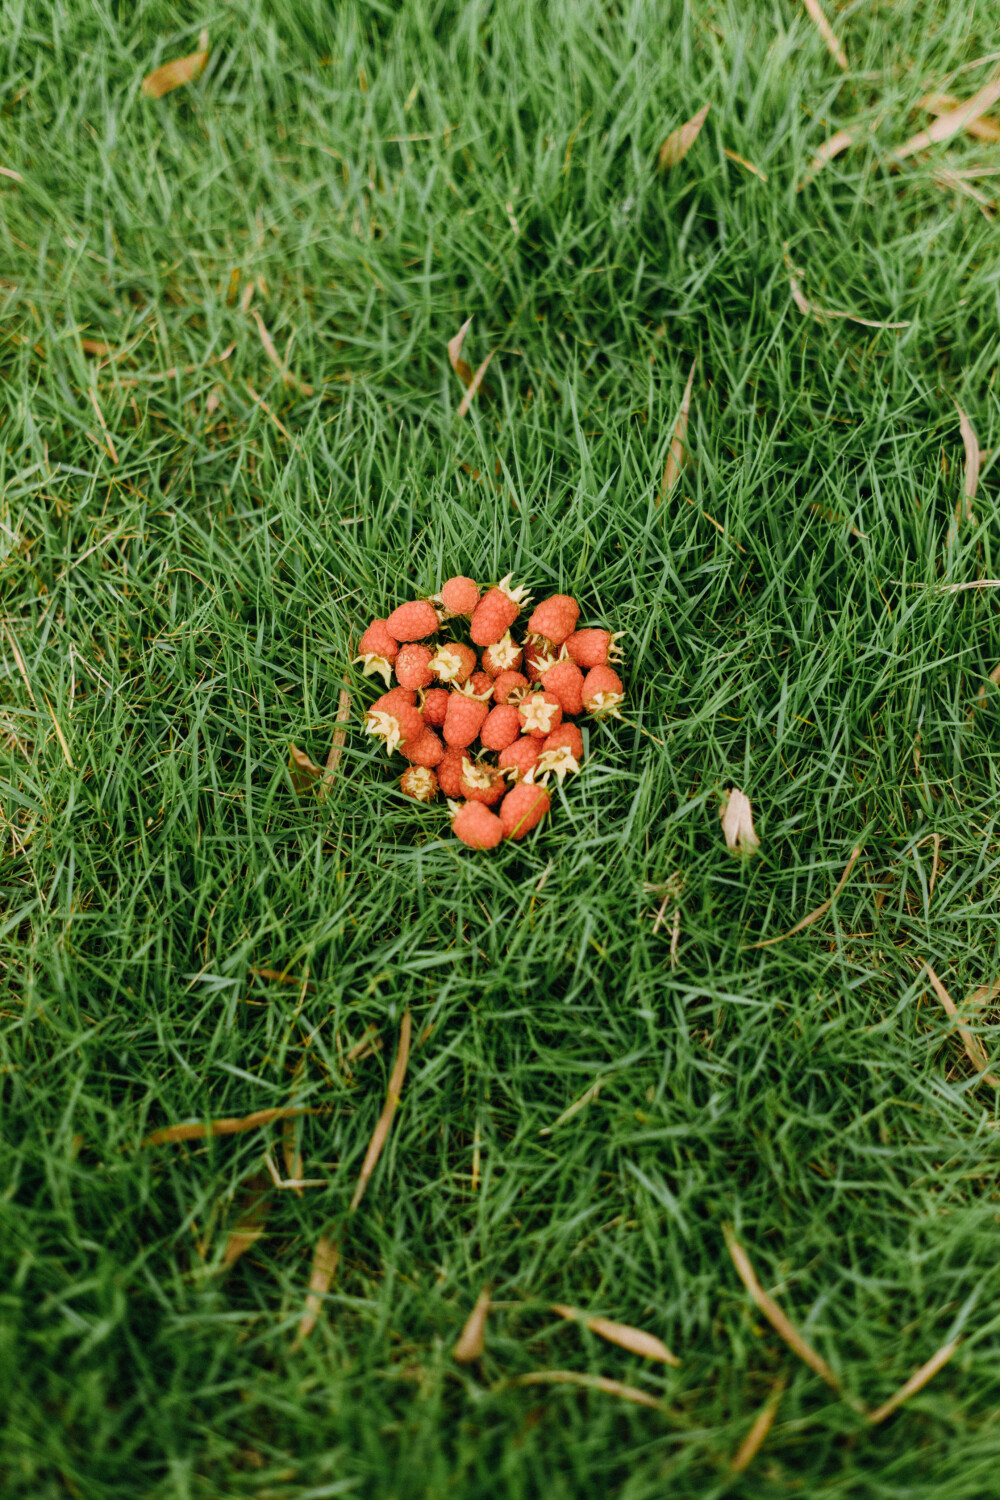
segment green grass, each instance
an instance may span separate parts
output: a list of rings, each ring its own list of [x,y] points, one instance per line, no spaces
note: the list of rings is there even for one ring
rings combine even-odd
[[[996,592],[936,587],[1000,576],[995,471],[987,459],[972,521],[953,531],[963,465],[954,398],[994,451],[1000,262],[995,227],[932,172],[990,159],[966,138],[888,170],[926,89],[972,94],[994,64],[957,71],[996,47],[988,1],[846,5],[835,19],[852,64],[842,75],[796,3],[235,0],[208,10],[165,0],[4,0],[1,164],[0,261],[3,918],[0,1478],[25,1500],[317,1500],[322,1497],[967,1497],[998,1495],[1000,1335],[996,1108],[920,971],[929,959],[957,999],[998,975],[998,690],[969,712],[1000,654]],[[575,592],[588,619],[626,630],[628,723],[592,727],[587,769],[528,842],[477,858],[448,837],[446,812],[408,805],[357,724],[371,685],[351,669],[355,719],[330,798],[294,798],[284,765],[290,740],[325,760],[350,646],[369,619],[457,571]],[[286,1104],[309,1106],[298,1127],[310,1190],[270,1194],[265,1236],[225,1273],[226,1228],[281,1130],[141,1149],[154,1128]],[[874,1430],[789,1350],[751,1305],[724,1246],[730,1223],[769,1288],[857,1399],[876,1406],[950,1338],[960,1349],[926,1389]],[[401,1109],[360,1211],[347,1211],[408,1007],[415,1038]],[[680,1370],[652,1366],[553,1315],[554,1300],[649,1329],[683,1358]],[[471,313],[470,362],[493,350],[491,393],[461,422],[444,344]],[[718,829],[719,791],[732,781],[753,797],[763,857],[733,863]],[[198,83],[157,102],[138,93],[145,72],[192,49],[207,23],[214,51]],[[317,1236],[339,1239],[341,1268],[311,1337],[293,1351]],[[662,508],[655,502],[679,399],[693,359],[692,466]],[[662,1413],[592,1390],[511,1383],[552,1367],[606,1375],[663,1398]],[[911,325],[897,333],[802,318],[789,294],[785,246],[816,303]],[[450,1350],[484,1282],[497,1299],[481,1364],[456,1366]],[[691,155],[665,178],[654,170],[659,142],[707,99],[713,108]],[[874,131],[800,194],[794,187],[826,135],[858,122]],[[787,1382],[766,1444],[742,1478],[727,1467],[762,1404]],[[827,898],[856,843],[861,859],[832,912],[784,945],[752,951]],[[283,384],[238,297],[258,277],[253,305],[311,396]],[[673,876],[683,884],[677,967],[654,892]],[[973,1024],[1000,1064],[999,1016],[987,1008]],[[383,1049],[347,1064],[368,1025]],[[544,1134],[599,1079],[599,1097]],[[725,146],[756,164],[766,183],[723,156]],[[81,340],[130,351],[103,363]],[[311,989],[254,975],[287,968]],[[101,442],[92,388],[118,459]]]

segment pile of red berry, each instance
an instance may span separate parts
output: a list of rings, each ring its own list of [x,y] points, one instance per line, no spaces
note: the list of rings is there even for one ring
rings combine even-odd
[[[566,594],[544,599],[530,615],[522,644],[510,634],[527,602],[525,589],[511,589],[509,576],[482,594],[474,580],[460,576],[449,579],[435,598],[410,601],[369,625],[358,646],[365,675],[381,674],[388,690],[368,709],[365,728],[411,763],[400,779],[401,791],[420,802],[431,802],[441,790],[450,801],[453,833],[471,848],[493,848],[505,838],[522,839],[549,811],[548,779],[580,771],[584,738],[572,718],[585,711],[594,716],[616,714],[624,697],[622,681],[609,663],[616,658],[616,637],[603,628],[577,629],[580,605]],[[427,645],[447,621],[468,619],[471,644],[455,639]]]

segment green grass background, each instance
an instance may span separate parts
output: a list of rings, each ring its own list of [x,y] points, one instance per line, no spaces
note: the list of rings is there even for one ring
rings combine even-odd
[[[1000,575],[995,474],[987,458],[972,522],[953,529],[963,481],[956,399],[994,450],[1000,262],[995,226],[932,174],[996,158],[964,137],[891,173],[887,154],[926,119],[913,106],[927,88],[970,94],[991,74],[997,15],[987,0],[828,5],[851,60],[843,75],[793,0],[677,4],[658,0],[228,0],[205,9],[157,0],[3,0],[0,55],[0,181],[0,482],[2,913],[0,1307],[3,1492],[36,1500],[318,1500],[322,1497],[998,1497],[998,1112],[919,971],[929,958],[957,999],[998,975],[997,690],[968,715],[1000,652],[996,593],[937,588]],[[448,836],[446,811],[409,805],[357,724],[370,684],[352,675],[355,718],[331,797],[295,799],[284,768],[290,739],[324,761],[350,645],[370,618],[459,571],[575,593],[587,620],[625,630],[629,724],[591,727],[588,765],[528,842],[477,858]],[[155,1127],[284,1105],[295,1094],[306,1174],[327,1186],[271,1195],[265,1236],[225,1275],[226,1226],[280,1131],[140,1150]],[[750,1304],[723,1244],[724,1223],[850,1393],[875,1406],[950,1337],[963,1341],[949,1365],[884,1426],[872,1430],[785,1347]],[[360,1211],[347,1211],[408,1006],[416,1036],[401,1109]],[[683,1358],[680,1370],[652,1366],[553,1316],[553,1300],[649,1328]],[[444,345],[468,315],[471,364],[493,349],[491,392],[462,422]],[[340,1238],[342,1265],[313,1335],[291,1350],[319,1233]],[[727,857],[716,813],[728,782],[752,796],[764,853],[749,865]],[[664,1398],[660,1414],[595,1391],[509,1383],[545,1367],[605,1374]],[[198,83],[157,102],[140,96],[143,74],[194,47],[204,23],[213,53]],[[679,399],[693,360],[692,465],[662,508],[655,503]],[[898,333],[802,318],[790,298],[785,248],[817,303],[911,325]],[[459,1368],[449,1352],[483,1283],[498,1299],[481,1364]],[[746,952],[827,898],[855,843],[863,855],[831,914],[783,946]],[[654,167],[663,136],[709,99],[712,112],[689,158],[664,177]],[[788,1384],[765,1447],[742,1478],[728,1462],[780,1380]],[[846,124],[867,134],[803,193],[794,189],[820,141]],[[311,396],[284,385],[238,295],[259,277],[253,304]],[[677,875],[682,919],[676,968],[650,892]],[[539,1133],[600,1079],[600,1096],[548,1135]],[[975,1022],[990,1057],[1000,1052],[995,1012]],[[84,352],[83,338],[131,350],[113,363]],[[312,989],[256,978],[253,968],[289,969]],[[347,1065],[367,1025],[383,1050]],[[101,445],[92,389],[118,458]]]

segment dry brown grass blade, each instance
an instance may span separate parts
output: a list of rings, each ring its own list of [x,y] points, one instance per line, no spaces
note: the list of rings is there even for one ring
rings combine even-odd
[[[287,366],[279,355],[268,330],[258,310],[252,309],[251,315],[256,322],[263,346],[268,357],[280,373],[284,384],[299,391],[304,396],[311,396],[314,392],[313,386],[300,380]]]
[[[469,1363],[478,1360],[483,1355],[485,1344],[485,1330],[487,1317],[491,1303],[491,1290],[487,1287],[483,1287],[453,1349],[453,1358],[460,1363]]]
[[[119,463],[117,452],[93,387],[88,387],[88,393],[106,442],[108,453],[115,465]]]
[[[976,434],[968,417],[961,407],[955,401],[960,423],[960,429],[965,452],[964,489],[965,508],[964,517],[968,520],[972,519],[971,503],[977,492],[981,460],[981,452]]]
[[[800,312],[819,321],[842,319],[854,322],[867,327],[891,330],[905,328],[911,326],[910,321],[900,321],[896,322],[866,319],[849,311],[822,308],[806,297],[799,279],[803,272],[792,266],[786,255],[786,266],[788,270],[792,298]]]
[[[13,635],[8,626],[4,622],[3,629],[12,652],[20,675],[32,704],[37,710],[37,706],[24,660]]]
[[[449,360],[452,368],[467,389],[473,378],[472,368],[460,357],[466,334],[472,322],[471,315],[463,324],[456,335],[448,341],[447,348]]]
[[[308,1108],[280,1107],[256,1111],[244,1117],[227,1117],[208,1122],[192,1122],[164,1127],[153,1132],[140,1143],[144,1147],[183,1141],[205,1139],[217,1136],[244,1133],[277,1120],[314,1112]]]
[[[691,394],[696,362],[692,362],[675,425],[661,485],[658,503],[662,503],[673,487],[679,477],[687,457],[687,448],[686,444]]]
[[[266,1173],[258,1172],[246,1181],[232,1228],[228,1233],[222,1261],[223,1269],[228,1269],[262,1237],[266,1218],[269,1180]]]
[[[833,524],[839,524],[848,526],[850,534],[857,539],[867,540],[867,534],[863,533],[847,520],[846,516],[817,502],[809,502],[809,510]]]
[[[246,388],[252,399],[269,418],[275,426],[288,441],[294,442],[292,435],[276,415],[268,404],[256,391],[250,382],[245,381]]]
[[[818,1352],[812,1348],[787,1317],[780,1307],[761,1287],[747,1254],[737,1240],[730,1226],[724,1227],[726,1243],[738,1273],[757,1308],[786,1343],[808,1366],[839,1394],[843,1394],[840,1382],[834,1372]]]
[[[22,175],[15,170],[7,167],[0,166],[0,175],[8,178],[19,183],[23,183],[25,179]]]
[[[830,897],[783,934],[745,946],[744,951],[768,947],[784,941],[816,922],[828,912],[846,884],[860,854],[860,846],[855,846],[851,853],[847,864]]]
[[[298,1134],[293,1118],[288,1116],[282,1124],[282,1149],[286,1178],[296,1182],[303,1178],[304,1168],[303,1160],[298,1143]],[[302,1195],[302,1188],[297,1186],[295,1190],[298,1197]]]
[[[388,1086],[386,1101],[367,1150],[350,1206],[351,1211],[355,1210],[362,1200],[371,1175],[385,1145],[394,1115],[400,1101],[400,1094],[407,1067],[410,1048],[412,1025],[411,1015],[408,1009],[402,1018],[397,1055]]]
[[[467,413],[473,400],[481,386],[486,372],[496,351],[492,350],[475,372],[470,381],[456,413],[456,418],[463,418]]]
[[[639,1389],[606,1377],[568,1370],[543,1370],[532,1372],[516,1377],[512,1383],[518,1385],[555,1384],[571,1384],[601,1391],[656,1410],[666,1410],[660,1400]]]
[[[943,191],[956,192],[976,203],[985,217],[992,222],[996,214],[996,202],[971,185],[962,174],[946,169],[941,169],[933,174],[933,182]]]
[[[853,132],[843,129],[834,133],[821,145],[809,164],[803,177],[797,186],[799,192],[812,181],[818,172],[822,170],[828,163],[845,150],[854,142],[855,136]]]
[[[935,115],[942,115],[952,111],[962,103],[957,97],[946,93],[932,93],[917,101],[919,107]],[[980,117],[969,122],[965,127],[965,132],[979,139],[992,142],[1000,142],[1000,124],[991,119]]]
[[[308,991],[316,988],[311,981],[304,980],[299,976],[284,970],[277,970],[265,967],[251,967],[249,972],[254,975],[263,979],[280,983],[293,984],[297,986],[304,985]]]
[[[962,1040],[966,1055],[984,1081],[996,1088],[1000,1088],[1000,1079],[988,1071],[988,1059],[981,1040],[959,1022],[956,1027]],[[929,963],[925,963],[925,969],[935,992],[949,1016],[957,1020],[959,1012],[951,996],[934,970]]]
[[[872,1425],[880,1423],[927,1383],[950,1359],[959,1345],[960,1340],[953,1340],[944,1345],[922,1366],[881,1406],[868,1414],[868,1422]]]
[[[974,95],[956,108],[939,115],[931,125],[908,139],[894,154],[896,160],[901,161],[931,146],[951,139],[954,135],[967,130],[1000,99],[1000,76],[988,83]]]
[[[225,362],[232,354],[237,346],[235,340],[221,353],[208,359],[201,364],[192,364],[182,367],[172,367],[165,371],[152,372],[141,375],[120,375],[116,378],[119,385],[137,385],[144,381],[158,381],[176,378],[180,376],[195,373],[203,369]]]
[[[197,78],[204,69],[209,53],[207,28],[200,32],[198,50],[194,53],[171,61],[154,70],[143,79],[141,90],[146,97],[159,98]]]
[[[553,1303],[553,1310],[565,1319],[582,1323],[591,1331],[607,1341],[645,1358],[659,1361],[680,1368],[681,1362],[659,1338],[633,1326],[619,1323],[597,1316],[592,1317],[574,1307]]]
[[[842,45],[836,36],[817,0],[803,0],[806,11],[816,26],[834,60],[842,70],[847,71],[849,66],[846,54]]]
[[[351,701],[347,686],[349,679],[345,676],[343,680],[345,685],[340,691],[332,745],[328,756],[319,793],[320,797],[324,798],[328,795],[340,765],[347,734],[345,726],[350,719]]]
[[[300,795],[313,789],[323,775],[322,769],[312,761],[310,757],[293,743],[289,747],[288,769],[294,792]]]
[[[965,1002],[966,1006],[975,1005],[986,1005],[991,1004],[1000,997],[1000,980],[996,980],[987,985],[978,987],[967,996]]]
[[[759,1412],[747,1434],[741,1443],[730,1464],[730,1472],[741,1473],[750,1465],[762,1446],[772,1425],[785,1389],[784,1381],[779,1381]]]
[[[322,1234],[317,1240],[314,1251],[309,1287],[304,1310],[298,1326],[296,1337],[292,1346],[293,1350],[299,1348],[315,1326],[322,1307],[323,1299],[328,1293],[337,1269],[339,1258],[339,1250],[336,1244]]]
[[[704,105],[697,113],[668,135],[661,145],[659,153],[659,166],[661,170],[667,170],[678,164],[691,149],[701,130],[710,108],[710,102]]]
[[[751,162],[734,151],[728,148],[723,148],[723,154],[729,160],[742,167],[766,183],[768,179],[768,175]]]
[[[761,842],[754,828],[752,806],[749,798],[740,790],[734,787],[723,793],[724,801],[720,809],[720,816],[727,849],[733,854],[751,857],[759,850]]]

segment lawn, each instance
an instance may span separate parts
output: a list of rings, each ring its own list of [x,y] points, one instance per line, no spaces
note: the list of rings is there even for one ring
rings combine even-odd
[[[1000,596],[996,468],[1000,249],[988,199],[998,151],[998,119],[896,160],[893,151],[936,117],[918,104],[931,91],[967,99],[995,76],[996,8],[986,0],[825,0],[847,70],[796,0],[212,0],[4,0],[0,152],[0,807],[2,830],[0,1489],[27,1500],[319,1500],[323,1497],[901,1497],[1000,1496],[999,1101],[984,1066],[1000,1063],[998,863]],[[349,657],[368,620],[460,573],[576,595],[586,620],[625,631],[625,718],[590,725],[584,774],[555,791],[552,817],[524,842],[477,854],[450,836],[447,809],[408,802],[361,722],[376,689]],[[359,1207],[350,1207],[401,1042],[413,1030],[401,1101]],[[346,676],[351,716],[341,758],[321,790],[295,793],[288,746],[326,765]],[[680,1364],[648,1359],[553,1311],[560,1303],[660,1338]],[[202,75],[160,99],[142,94],[143,76],[196,48],[206,26],[211,49]],[[732,785],[751,798],[760,853],[728,853],[718,815]],[[466,414],[446,344],[471,316],[462,357],[491,367]],[[739,1250],[814,1357],[805,1361],[738,1274]],[[492,1295],[481,1357],[459,1362],[453,1348],[482,1290]],[[683,161],[661,171],[660,144],[707,102],[710,114]],[[691,368],[686,465],[664,492],[661,480]],[[869,1416],[943,1348],[948,1362],[882,1421]],[[301,1329],[318,1244],[339,1254]],[[853,143],[801,185],[822,142],[846,128]],[[208,1122],[292,1109],[240,1133],[207,1135]],[[973,489],[956,403],[983,449]],[[202,1137],[147,1141],[186,1122]]]

